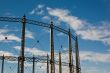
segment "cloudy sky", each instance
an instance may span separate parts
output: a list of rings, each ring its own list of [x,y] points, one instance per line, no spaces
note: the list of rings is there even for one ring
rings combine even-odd
[[[70,28],[73,34],[77,32],[78,37],[80,54],[81,65],[81,69],[82,73],[110,73],[110,67],[109,69],[110,61],[110,13],[110,0],[0,0],[0,17],[3,16],[14,17],[18,17],[23,18],[21,17],[25,14],[27,19],[35,20],[37,21],[41,21],[49,24],[52,18],[54,25],[62,28],[67,30]],[[26,24],[26,35],[25,52],[25,56],[31,56],[34,54],[35,56],[39,55],[43,55],[45,56],[51,53],[49,53],[50,49],[49,45],[50,41],[49,36],[50,38],[49,29],[45,28],[34,25]],[[0,20],[0,56],[4,54],[5,55],[17,56],[20,55],[21,35],[21,31],[22,25],[21,23],[5,22],[1,22]],[[68,39],[67,35],[57,31],[54,31],[55,52],[56,60],[58,59],[58,54],[59,50],[62,51],[62,59],[67,62],[68,52]],[[6,65],[7,67],[5,71],[5,72],[9,71],[11,73],[16,72],[16,68],[13,67],[17,65],[14,61],[12,66],[12,62],[7,62],[6,60]],[[36,72],[44,73],[46,69],[46,68],[41,65],[43,64],[37,63]],[[25,64],[26,70],[27,73],[31,70],[30,68],[32,64],[31,63],[27,63]],[[74,40],[72,40],[72,46],[74,49]],[[64,73],[65,73],[69,72],[66,69]],[[57,67],[56,65],[56,71],[58,71]],[[69,68],[65,67],[63,68],[67,69]],[[7,38],[7,39],[4,38],[8,37]],[[74,59],[74,54],[73,57]]]

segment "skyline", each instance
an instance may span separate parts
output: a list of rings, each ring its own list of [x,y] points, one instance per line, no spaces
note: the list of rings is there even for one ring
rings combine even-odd
[[[61,27],[67,30],[69,29],[69,26],[73,32],[72,32],[74,35],[74,32],[77,33],[79,40],[78,38],[79,44],[79,48],[81,64],[81,69],[82,73],[108,73],[110,72],[109,68],[110,62],[110,34],[109,30],[110,26],[110,14],[109,16],[110,10],[110,1],[108,0],[83,0],[85,1],[79,0],[81,1],[73,0],[68,1],[64,0],[55,0],[53,1],[49,0],[43,1],[45,0],[40,0],[36,1],[36,0],[31,1],[21,0],[18,1],[14,0],[9,1],[3,0],[1,0],[0,3],[0,16],[18,17],[22,17],[25,13],[27,19],[33,19],[31,20],[41,21],[46,23],[50,23],[51,17],[53,17],[53,21],[55,26]],[[21,34],[20,35],[21,29],[21,25],[18,24],[20,23],[13,23],[1,22],[0,20],[0,49],[0,56],[2,53],[6,53],[9,55],[19,55],[20,42],[20,38]],[[38,52],[43,52],[44,55],[47,54],[50,49],[49,46],[49,29],[38,27],[32,26],[27,24],[26,27],[26,51],[25,55],[27,56],[32,55],[33,52],[34,51],[38,53],[39,54]],[[68,48],[67,42],[68,42],[65,35],[56,31],[55,32],[55,51],[57,52],[60,50],[67,50]],[[39,40],[40,43],[37,45],[35,45],[37,40]],[[7,35],[8,39],[8,42],[4,39]],[[61,47],[62,44],[63,46],[63,48],[59,48]],[[31,48],[33,48],[33,50],[32,52]],[[74,43],[73,41],[72,44]],[[44,44],[46,43],[47,45]],[[72,47],[74,46],[73,44]],[[4,49],[1,48],[6,48]]]

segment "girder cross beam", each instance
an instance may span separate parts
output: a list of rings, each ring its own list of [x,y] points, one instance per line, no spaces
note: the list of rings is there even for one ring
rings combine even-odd
[[[26,23],[30,24],[44,27],[49,28],[50,28],[50,24],[38,21],[27,19],[26,18]],[[22,24],[22,18],[12,17],[0,17],[0,21],[14,22],[21,22]],[[53,25],[53,29],[63,33],[67,35],[68,35],[68,31],[64,29],[57,26]],[[71,36],[75,41],[75,35],[74,37],[72,33]]]

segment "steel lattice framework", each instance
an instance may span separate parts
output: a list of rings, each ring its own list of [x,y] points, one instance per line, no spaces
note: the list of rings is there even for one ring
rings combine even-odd
[[[36,56],[38,57],[34,57],[35,58],[35,62],[46,63],[47,63],[47,56]],[[18,61],[18,58],[20,57],[8,56],[4,56],[4,59],[10,61]],[[25,57],[25,61],[29,62],[33,62],[33,57],[29,57]],[[70,63],[62,62],[63,66],[68,66],[69,64]],[[60,64],[58,62],[60,61],[55,61],[55,64],[58,65]],[[1,61],[3,58],[3,56],[0,56]],[[49,60],[50,62],[50,59]]]
[[[41,22],[40,21],[36,21],[28,19],[26,19],[26,23],[39,26],[50,28],[50,24]],[[21,22],[22,24],[22,18],[9,17],[0,17],[0,21],[15,22]],[[59,27],[58,27],[54,25],[53,24],[53,29],[54,29],[63,33],[67,35],[68,35],[68,31]],[[74,37],[72,33],[71,36],[75,41],[75,35]]]
[[[81,73],[80,68],[79,53],[78,46],[77,35],[75,34],[76,35],[71,34],[70,30],[66,30],[57,26],[53,25],[53,23],[50,23],[50,24],[38,21],[36,21],[28,19],[24,16],[22,17],[24,18],[10,17],[0,17],[0,21],[13,22],[23,23],[23,28],[24,28],[23,32],[24,32],[22,36],[24,36],[22,38],[22,42],[26,41],[25,40],[24,38],[25,34],[25,25],[26,23],[29,24],[35,25],[43,27],[50,28],[51,30],[51,36],[53,36],[53,29],[63,33],[69,36],[69,55],[70,59],[69,63],[63,62],[62,63],[63,66],[69,66],[70,68],[70,73],[73,73],[72,69],[73,71],[72,67],[75,68],[76,68],[76,73]],[[32,62],[33,61],[33,57],[24,57],[23,51],[21,54],[22,54],[22,55],[18,57],[8,56],[3,56],[5,57],[1,56],[0,57],[1,61],[4,57],[5,60],[14,61],[18,61],[20,59],[23,61]],[[75,51],[76,53],[76,66],[72,64],[72,57],[71,59],[72,55],[71,56],[72,52],[71,54],[72,51],[71,42],[71,38],[76,41],[76,46],[75,46],[77,50]],[[47,63],[47,58],[47,56],[41,56],[43,57],[39,56],[36,56],[38,57],[34,57],[35,62]],[[58,66],[59,62],[60,61],[54,61],[54,48],[53,41],[51,41],[51,47],[53,51],[53,56],[51,56],[51,59],[48,59],[53,65],[54,66],[54,64],[57,64]],[[25,43],[22,44],[22,49],[23,49],[25,45],[24,46]],[[55,73],[55,71],[54,70],[50,73]],[[53,40],[53,38],[50,39]],[[54,67],[52,68],[54,69]],[[21,73],[23,73],[22,71]],[[21,63],[22,65],[22,62]]]

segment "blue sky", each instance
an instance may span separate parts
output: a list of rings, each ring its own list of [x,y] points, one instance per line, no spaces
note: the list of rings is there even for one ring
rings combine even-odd
[[[80,56],[82,73],[108,73],[110,72],[109,68],[110,62],[110,34],[109,30],[110,26],[110,14],[109,16],[110,10],[110,1],[108,0],[60,0],[9,0],[0,0],[0,16],[18,17],[22,17],[25,13],[26,17],[26,18],[34,20],[41,21],[46,23],[50,23],[51,16],[52,18],[53,16],[54,25],[61,27],[67,30],[70,27],[73,34],[76,32],[79,38],[78,40],[79,42]],[[49,39],[50,35],[49,33],[49,29],[40,27],[33,25],[28,25],[27,23],[26,28],[26,46],[25,55],[28,56],[32,56],[33,52],[36,55],[45,55],[50,52],[49,43]],[[21,23],[17,23],[1,22],[0,20],[0,55],[4,54],[7,55],[14,55],[18,56],[20,53],[19,54],[20,47],[21,27]],[[55,43],[55,49],[56,55],[60,49],[62,51],[64,50],[68,51],[68,39],[66,35],[61,33],[57,31],[54,31]],[[38,64],[40,65],[35,69],[38,69],[40,73],[39,67],[40,66],[42,66],[42,64]],[[68,56],[67,54],[62,58],[66,59]],[[9,67],[8,66],[6,71],[10,71],[12,69],[8,70],[10,68]],[[31,65],[32,64],[26,63],[28,64],[30,70]],[[5,40],[5,38],[6,37],[9,39]],[[74,44],[74,41],[72,41],[72,44]],[[45,68],[41,68],[45,71]],[[36,42],[39,40],[39,43]],[[63,46],[61,49],[61,45]],[[74,45],[71,46],[74,47]],[[10,72],[13,73],[13,71]],[[42,70],[41,73],[43,73]]]

